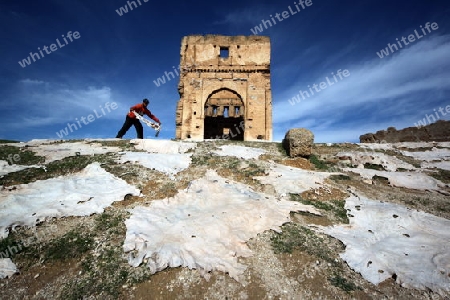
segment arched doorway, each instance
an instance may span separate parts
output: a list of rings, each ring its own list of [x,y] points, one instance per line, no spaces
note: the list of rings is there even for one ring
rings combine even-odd
[[[224,88],[216,91],[209,95],[204,107],[204,139],[221,139],[244,140],[244,104],[240,95],[232,90]]]

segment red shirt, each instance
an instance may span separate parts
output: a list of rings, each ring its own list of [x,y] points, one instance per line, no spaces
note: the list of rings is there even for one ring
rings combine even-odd
[[[145,107],[143,103],[140,103],[130,108],[130,112],[128,114],[129,117],[134,119],[136,117],[132,111],[134,111],[139,114],[141,115],[145,114],[156,122],[160,124],[160,120],[154,115]]]

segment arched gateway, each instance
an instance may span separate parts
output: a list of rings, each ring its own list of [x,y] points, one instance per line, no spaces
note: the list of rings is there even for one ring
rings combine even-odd
[[[221,139],[244,140],[244,130],[245,126],[244,117],[244,104],[241,97],[234,91],[227,89],[220,89],[210,95],[206,101],[204,108],[204,139]]]

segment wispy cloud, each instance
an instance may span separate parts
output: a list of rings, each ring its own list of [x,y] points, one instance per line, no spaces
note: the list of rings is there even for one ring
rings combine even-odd
[[[90,114],[95,109],[99,110],[99,106],[104,105],[104,103],[113,101],[111,87],[97,87],[75,88],[63,85],[51,83],[33,79],[24,79],[19,82],[16,93],[16,98],[18,102],[8,105],[5,109],[9,111],[14,112],[13,116],[8,116],[6,121],[9,128],[23,128],[52,125],[69,122],[78,117]],[[19,110],[17,103],[20,103]]]
[[[268,11],[272,11],[271,6],[264,4],[260,3],[259,5],[253,6],[247,6],[241,9],[231,11],[224,15],[213,24],[218,25],[244,26],[249,26],[249,32],[246,34],[250,34],[250,26],[255,26],[260,23],[262,18],[268,17]]]
[[[293,106],[287,101],[298,94],[300,90],[307,90],[309,85],[321,83],[331,73],[306,81],[300,81],[293,84],[277,97],[274,107],[274,127],[282,128],[287,124],[306,123],[301,120],[309,120],[314,119],[316,123],[308,122],[312,129],[319,128],[320,124],[327,123],[331,127],[319,129],[324,132],[331,131],[333,126],[339,121],[342,127],[352,123],[352,118],[362,118],[357,114],[363,110],[368,114],[366,118],[368,127],[379,130],[389,118],[393,124],[392,118],[403,118],[399,120],[395,120],[397,124],[403,124],[407,127],[413,125],[409,118],[423,115],[424,111],[438,101],[437,97],[447,97],[450,90],[450,61],[447,56],[450,51],[450,35],[431,37],[397,53],[387,58],[379,59],[374,52],[374,59],[346,66],[352,75]],[[398,116],[398,112],[401,107],[403,116]],[[278,138],[284,133],[278,131]]]
[[[19,83],[26,84],[45,84],[45,82],[44,81],[36,80],[28,79],[24,79],[19,81],[21,82]]]

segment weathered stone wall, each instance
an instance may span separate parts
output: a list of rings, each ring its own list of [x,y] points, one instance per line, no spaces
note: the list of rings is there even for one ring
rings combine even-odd
[[[272,140],[272,106],[270,76],[270,41],[268,37],[260,36],[229,36],[208,35],[204,36],[187,36],[182,39],[181,49],[180,78],[178,87],[180,99],[177,105],[176,120],[176,138],[180,139],[229,138],[248,140]]]
[[[388,143],[405,142],[418,142],[422,141],[427,142],[433,141],[437,142],[446,141],[450,141],[450,121],[439,120],[435,123],[426,126],[420,127],[409,127],[401,130],[397,130],[393,127],[390,127],[386,130],[377,131],[375,134],[369,133],[360,136],[360,143],[379,143],[384,142]]]

